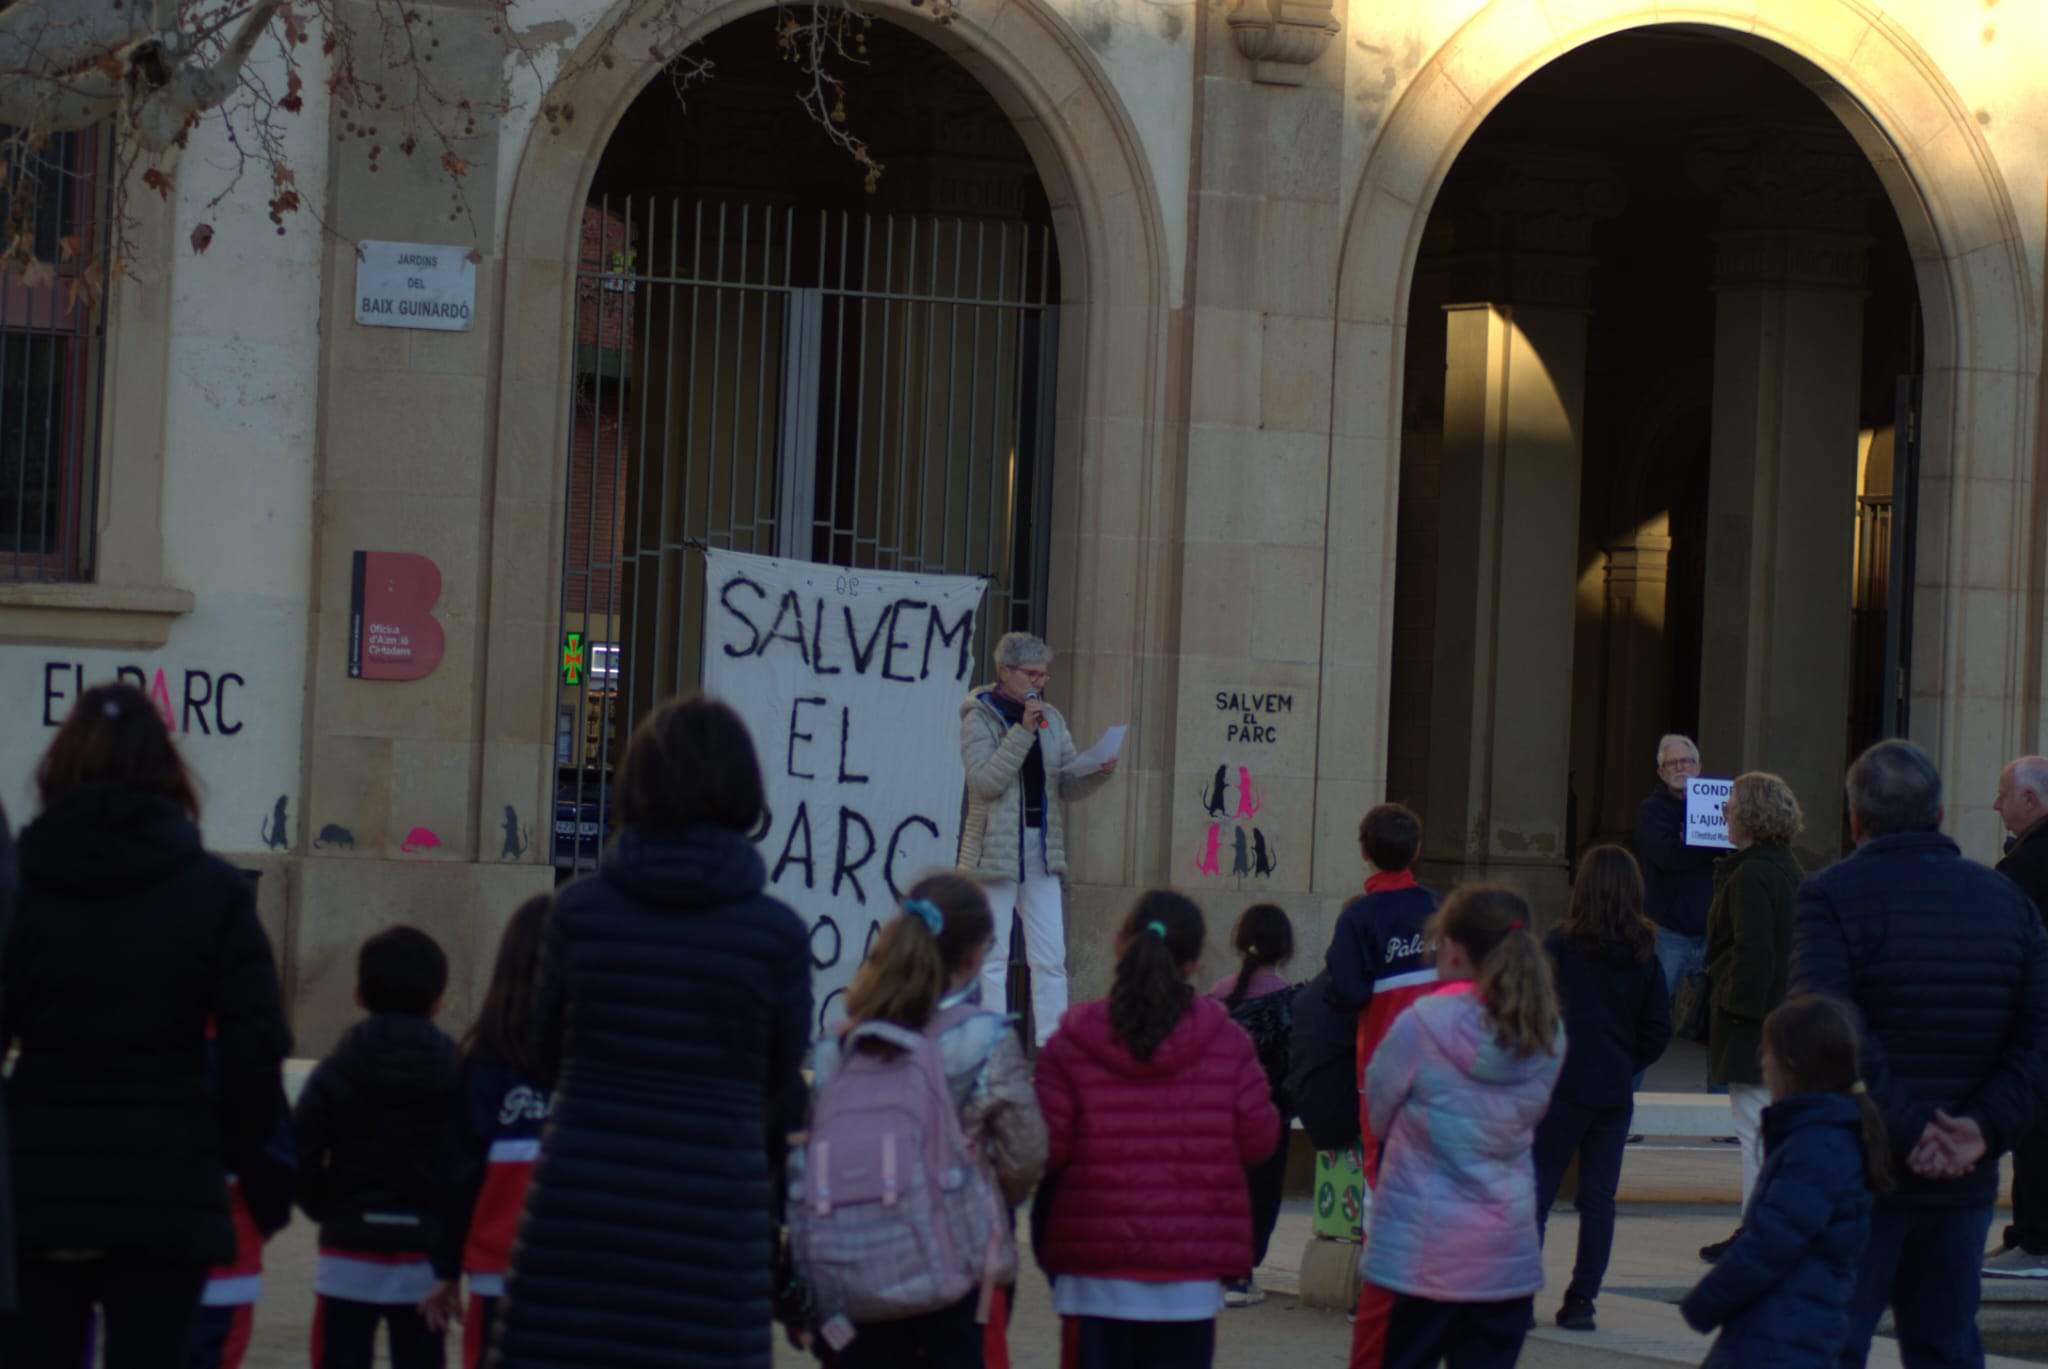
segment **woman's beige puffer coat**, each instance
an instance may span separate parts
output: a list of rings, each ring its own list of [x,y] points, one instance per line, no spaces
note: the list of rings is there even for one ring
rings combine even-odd
[[[965,811],[958,865],[986,877],[1020,879],[1023,808],[1021,773],[1032,743],[1032,731],[1009,724],[985,697],[989,686],[971,693],[960,706],[962,755],[965,768]],[[1058,710],[1047,703],[1043,713],[1045,726],[1039,730],[1048,787],[1045,864],[1049,874],[1065,875],[1064,802],[1091,794],[1110,777],[1104,771],[1070,779],[1064,774],[1078,755],[1067,726]]]

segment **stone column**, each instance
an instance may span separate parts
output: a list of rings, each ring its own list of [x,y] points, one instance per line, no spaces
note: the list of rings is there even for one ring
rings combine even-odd
[[[1441,498],[1442,509],[1426,854],[1454,880],[1499,879],[1521,886],[1536,900],[1561,905],[1564,891],[1565,827],[1586,322],[1584,311],[1552,306],[1479,302],[1449,306]]]
[[[1700,736],[1704,772],[1722,777],[1758,768],[1783,775],[1806,810],[1806,832],[1795,845],[1810,866],[1835,857],[1842,838],[1839,794],[1846,758],[1851,679],[1851,611],[1867,208],[1860,163],[1809,151],[1795,133],[1710,149],[1707,169],[1723,193],[1723,228],[1717,239],[1717,296]]]
[[[1601,763],[1598,774],[1582,777],[1582,797],[1597,791],[1600,801],[1598,812],[1582,808],[1580,840],[1628,838],[1658,740],[1670,726],[1664,712],[1670,697],[1670,655],[1665,641],[1669,561],[1672,542],[1666,521],[1660,520],[1613,543],[1607,550],[1604,582],[1603,684],[1599,731]]]
[[[1586,254],[1592,222],[1619,208],[1619,192],[1584,166],[1517,156],[1504,165],[1476,169],[1471,213],[1453,207],[1452,237],[1482,250],[1455,260],[1447,326],[1444,434],[1439,479],[1440,529],[1425,856],[1434,877],[1448,881],[1495,880],[1521,887],[1543,917],[1561,912],[1566,900],[1567,809],[1588,291],[1592,261]]]

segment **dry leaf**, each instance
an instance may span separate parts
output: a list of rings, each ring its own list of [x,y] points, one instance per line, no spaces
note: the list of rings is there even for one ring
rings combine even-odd
[[[77,234],[63,236],[59,239],[60,261],[70,261],[75,259],[79,256],[81,249],[81,239]]]
[[[55,272],[51,264],[41,261],[32,261],[22,270],[22,280],[29,289],[47,288],[54,283]]]
[[[214,237],[214,229],[210,224],[202,223],[195,226],[192,231],[190,239],[192,247],[195,253],[202,254],[206,252]]]

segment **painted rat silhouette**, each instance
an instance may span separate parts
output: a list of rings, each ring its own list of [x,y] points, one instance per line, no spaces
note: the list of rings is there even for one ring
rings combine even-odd
[[[1241,766],[1238,768],[1239,784],[1239,794],[1235,816],[1241,818],[1250,818],[1257,814],[1263,805],[1251,778],[1248,768]]]
[[[504,839],[500,860],[517,860],[531,848],[531,832],[520,827],[515,808],[508,803],[505,807],[503,821]]]
[[[1213,785],[1204,789],[1202,796],[1206,811],[1213,816],[1222,817],[1229,815],[1227,797],[1228,790],[1227,775],[1228,765],[1219,765],[1216,770]]]
[[[355,843],[351,830],[336,824],[327,824],[321,828],[313,843],[315,848],[339,847],[353,850]]]
[[[1220,824],[1212,823],[1208,826],[1204,850],[1197,860],[1197,871],[1202,874],[1211,875],[1220,873],[1219,851],[1220,831]]]
[[[439,848],[442,844],[437,835],[423,826],[416,826],[410,829],[400,848],[402,853],[410,854],[418,851]]]
[[[266,847],[273,850],[289,848],[290,843],[287,812],[288,796],[280,795],[276,800],[271,818],[267,827],[260,825],[259,829]]]
[[[1259,829],[1253,828],[1254,855],[1253,868],[1255,874],[1261,877],[1269,876],[1277,870],[1277,861],[1275,853],[1269,849],[1266,839]]]
[[[1249,861],[1246,829],[1239,825],[1235,830],[1234,853],[1232,875],[1236,877],[1244,877],[1251,873]]]

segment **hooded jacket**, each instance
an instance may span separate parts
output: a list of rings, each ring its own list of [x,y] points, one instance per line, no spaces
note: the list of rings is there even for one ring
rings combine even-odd
[[[250,886],[233,867],[203,851],[196,825],[169,799],[118,787],[86,786],[62,796],[20,834],[20,901],[4,959],[0,1054],[15,1045],[21,1052],[7,1091],[17,1238],[21,1249],[103,1250],[208,1266],[235,1254],[225,1175],[264,1151],[284,1113],[281,1062],[290,1048],[271,948],[256,918]],[[208,1019],[215,1021],[215,1084],[208,1085]]]
[[[454,1042],[424,1017],[379,1013],[354,1026],[308,1080],[293,1116],[298,1152],[298,1202],[307,1215],[319,1223],[322,1250],[426,1254],[438,1238],[449,1126],[455,1112],[457,1060]]]
[[[1008,722],[987,698],[992,686],[972,692],[960,705],[962,759],[965,769],[965,809],[958,865],[986,877],[1020,880],[1023,874],[1024,806],[1022,771],[1035,739],[1041,747],[1046,773],[1046,817],[1041,837],[1046,871],[1055,876],[1067,873],[1063,803],[1095,792],[1109,777],[1104,771],[1070,779],[1065,773],[1078,754],[1062,714],[1048,703],[1043,710],[1044,727],[1035,731]]]
[[[495,1348],[507,1369],[567,1369],[657,1361],[674,1369],[768,1369],[777,1206],[786,1135],[802,1126],[805,1092],[800,1068],[814,1023],[808,931],[791,909],[764,893],[766,871],[757,848],[738,831],[695,825],[678,833],[627,827],[607,846],[598,873],[562,887],[547,921],[536,985],[537,1084],[553,1087],[552,1108],[513,1254]]]
[[[1821,1093],[1794,1096],[1768,1108],[1762,1116],[1766,1158],[1736,1241],[1682,1303],[1683,1317],[1698,1331],[1724,1328],[1705,1365],[1730,1369],[1832,1369],[1850,1332],[1848,1309],[1869,1234],[1873,1200],[1867,1184],[1859,1104],[1846,1094]]]
[[[1389,1291],[1445,1302],[1490,1302],[1531,1295],[1543,1286],[1532,1153],[1533,1130],[1546,1112],[1567,1044],[1561,1023],[1552,1048],[1522,1058],[1500,1045],[1476,993],[1444,993],[1418,1001],[1396,1020],[1373,1057],[1365,1078],[1368,1115],[1374,1134],[1385,1138],[1363,1271],[1366,1280]]]
[[[1048,1132],[1047,1174],[1057,1185],[1038,1250],[1039,1263],[1051,1273],[1160,1282],[1239,1277],[1251,1264],[1252,1232],[1245,1168],[1267,1158],[1281,1140],[1279,1116],[1252,1043],[1217,1001],[1198,996],[1149,1060],[1138,1060],[1111,1033],[1107,1001],[1072,1008],[1038,1057],[1036,1085]]]

